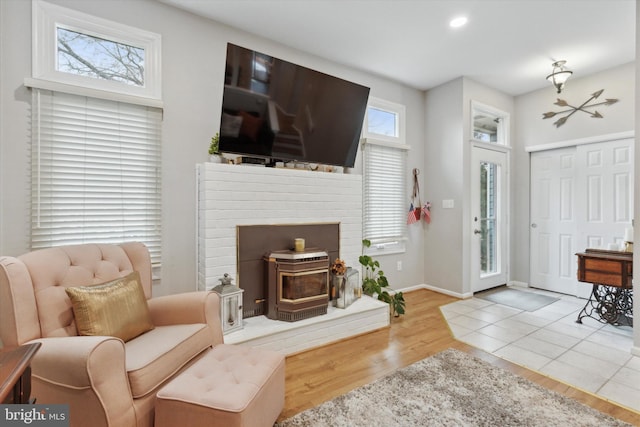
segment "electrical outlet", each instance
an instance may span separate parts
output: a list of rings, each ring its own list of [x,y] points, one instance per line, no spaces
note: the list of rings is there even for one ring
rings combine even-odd
[[[402,271],[402,261],[397,261],[397,271]]]

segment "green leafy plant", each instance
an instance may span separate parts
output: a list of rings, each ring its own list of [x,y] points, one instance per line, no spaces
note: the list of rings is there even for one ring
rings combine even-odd
[[[363,275],[362,288],[364,293],[371,296],[376,294],[378,300],[383,301],[389,304],[395,317],[405,314],[405,310],[406,304],[402,292],[395,292],[391,294],[385,289],[389,287],[388,280],[381,269],[379,261],[375,260],[370,256],[364,254],[364,248],[370,247],[371,242],[365,238],[362,242],[363,248],[363,253],[359,258],[359,263],[364,267]]]
[[[219,133],[216,133],[211,139],[211,141],[208,152],[210,155],[214,155],[219,154],[219,142],[220,138],[219,137]]]

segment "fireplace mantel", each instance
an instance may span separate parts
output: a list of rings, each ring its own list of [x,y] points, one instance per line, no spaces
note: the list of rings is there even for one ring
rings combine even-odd
[[[359,268],[358,259],[361,252],[362,230],[362,175],[344,174],[223,164],[203,163],[197,165],[197,240],[196,244],[198,289],[209,290],[219,284],[218,280],[226,272],[237,278],[237,241],[236,228],[240,225],[278,224],[340,223],[340,256],[351,266]]]

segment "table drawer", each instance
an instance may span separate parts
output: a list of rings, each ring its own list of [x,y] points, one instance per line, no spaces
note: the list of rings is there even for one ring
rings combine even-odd
[[[632,258],[632,254],[610,254],[599,252],[578,253],[578,281],[602,285],[614,286],[627,288],[631,286],[633,265]]]
[[[593,270],[601,272],[605,272],[621,274],[622,264],[618,261],[601,259],[588,258],[584,260],[584,266],[585,270]]]
[[[601,284],[612,286],[623,286],[623,277],[619,274],[587,270],[584,273],[582,278],[579,278],[580,281],[592,283]]]

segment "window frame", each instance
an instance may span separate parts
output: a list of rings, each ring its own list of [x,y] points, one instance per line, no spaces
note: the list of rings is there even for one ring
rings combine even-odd
[[[160,235],[155,258],[152,253],[152,270],[154,285],[159,283],[161,277],[162,241],[161,231],[163,223],[161,212],[162,194],[161,180],[162,154],[162,118],[163,112],[161,70],[161,35],[128,26],[39,0],[32,0],[32,64],[31,77],[25,77],[24,86],[33,89],[34,99],[41,90],[121,103],[154,108],[159,116],[159,124],[154,128],[158,133],[158,145],[159,164],[154,173],[156,180],[154,197],[158,195],[160,202],[160,216],[158,221],[154,223]],[[144,86],[135,86],[121,82],[104,80],[92,77],[57,71],[57,28],[63,28],[115,42],[145,49],[144,68]],[[32,130],[31,156],[34,156],[33,146],[39,143],[40,128],[36,123],[37,128]],[[40,189],[31,189],[32,204],[34,197],[39,197]],[[33,109],[40,106],[40,100],[32,103],[32,120],[35,119]],[[39,173],[31,163],[31,175]],[[32,215],[37,214],[32,206]],[[124,240],[131,240],[127,235]]]
[[[78,88],[65,91],[87,96],[96,96],[88,91],[102,91],[119,94],[124,96],[157,101],[161,101],[161,35],[100,18],[39,0],[34,0],[32,8],[33,29],[32,34],[32,81],[27,82],[27,86],[39,87],[56,90],[50,83],[72,86]],[[91,36],[144,49],[145,53],[144,66],[144,86],[127,85],[121,82],[105,80],[63,72],[57,70],[57,31],[59,27]],[[39,80],[50,84],[37,84]],[[150,106],[149,102],[136,102]],[[120,101],[131,102],[127,98]],[[113,95],[106,97],[113,99]]]
[[[471,100],[470,129],[470,140],[474,143],[488,144],[493,146],[506,147],[510,147],[510,114],[506,112],[474,100]],[[498,122],[496,133],[496,141],[485,141],[475,138],[475,116],[478,114],[484,114],[495,118]]]
[[[407,154],[411,147],[405,143],[405,120],[406,106],[377,98],[370,97],[366,110],[363,128],[363,149],[373,146],[385,147],[399,150],[399,154],[406,157],[401,164],[404,170],[399,173],[406,178],[407,162]],[[402,253],[406,252],[407,229],[406,222],[406,214],[401,216],[403,221],[400,226],[402,230],[402,235],[372,240],[366,235],[367,205],[367,190],[368,179],[367,154],[363,155],[363,238],[371,240],[371,247],[364,248],[364,253],[370,255],[386,255]],[[396,136],[385,135],[369,132],[368,122],[369,116],[369,108],[379,109],[396,115]],[[406,200],[407,188],[407,181],[403,179],[399,190],[403,200]],[[401,208],[406,211],[407,206]]]
[[[405,144],[405,118],[406,106],[377,98],[369,97],[365,114],[363,130],[363,138],[401,144]],[[396,115],[397,136],[391,136],[369,132],[368,126],[369,116],[369,108],[373,108],[389,112]]]

